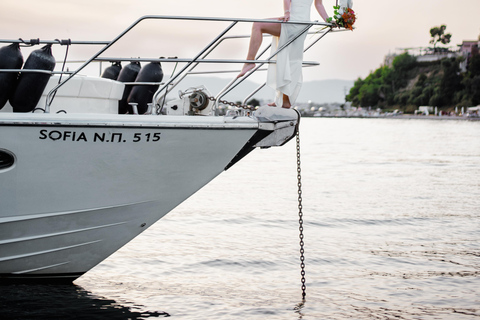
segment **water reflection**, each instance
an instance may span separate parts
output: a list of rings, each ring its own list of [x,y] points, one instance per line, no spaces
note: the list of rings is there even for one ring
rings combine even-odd
[[[304,315],[304,313],[302,311],[305,305],[305,301],[303,298],[302,302],[298,303],[295,307],[294,309],[296,314],[298,315],[298,319],[303,319]]]
[[[0,288],[0,311],[2,319],[103,319],[139,319],[169,317],[169,314],[161,311],[148,311],[140,310],[142,306],[138,306],[139,311],[132,310],[137,307],[127,307],[111,299],[97,296],[77,285],[2,285]]]

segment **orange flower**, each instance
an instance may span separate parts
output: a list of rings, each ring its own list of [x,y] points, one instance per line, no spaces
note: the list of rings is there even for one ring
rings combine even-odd
[[[355,14],[353,10],[349,8],[347,8],[345,12],[342,15],[343,25],[346,29],[353,30],[353,24],[355,23],[356,19],[356,18]]]

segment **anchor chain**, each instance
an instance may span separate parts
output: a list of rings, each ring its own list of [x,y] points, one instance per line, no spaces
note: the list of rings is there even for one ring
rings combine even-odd
[[[247,105],[244,105],[240,103],[235,103],[230,101],[224,100],[219,100],[218,102],[223,104],[248,110],[252,111],[256,109],[253,106],[251,107]],[[216,101],[216,98],[212,96],[207,96],[208,100],[212,101]],[[160,115],[160,111],[163,106],[161,108],[157,107],[156,113]]]
[[[300,152],[300,138],[299,131],[297,128],[296,139],[297,165],[297,173],[298,199],[299,221],[299,227],[300,249],[300,265],[301,269],[302,297],[305,301],[306,293],[305,267],[304,246],[303,221],[303,216],[302,193],[301,169]]]
[[[240,108],[248,110],[254,110],[254,107],[249,107],[248,105],[244,105],[240,103],[236,103],[225,100],[219,100],[218,102],[223,104]],[[211,96],[207,98],[211,101],[215,101],[216,100],[215,97]]]

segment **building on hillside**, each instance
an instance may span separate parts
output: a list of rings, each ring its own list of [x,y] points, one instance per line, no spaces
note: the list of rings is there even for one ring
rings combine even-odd
[[[463,41],[461,45],[457,45],[459,46],[459,50],[462,55],[466,57],[470,57],[479,53],[479,45],[480,41],[476,40],[471,40],[473,41]]]
[[[384,64],[382,65],[391,67],[394,59],[400,54],[407,53],[412,56],[415,56],[419,62],[428,62],[441,60],[445,58],[450,58],[459,56],[458,50],[456,51],[452,50],[452,47],[448,48],[444,48],[442,47],[438,48],[426,47],[414,47],[410,48],[397,48],[396,52],[387,54],[384,59]]]
[[[461,45],[458,45],[460,54],[466,59],[460,64],[460,68],[462,72],[466,72],[469,62],[471,58],[472,57],[478,54],[479,54],[479,49],[480,41],[476,40],[471,40],[473,41],[463,41]]]
[[[431,50],[433,51],[427,52],[423,55],[416,56],[418,62],[427,62],[438,61],[447,58],[454,58],[458,57],[459,53],[457,50],[457,52],[448,50],[435,51]]]

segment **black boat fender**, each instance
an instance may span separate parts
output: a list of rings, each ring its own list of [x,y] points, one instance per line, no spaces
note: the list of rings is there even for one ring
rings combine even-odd
[[[31,112],[37,105],[52,74],[38,73],[21,72],[14,92],[9,100],[14,112]],[[35,69],[53,71],[55,67],[55,60],[51,50],[51,43],[42,48],[31,52],[24,65],[23,70]]]
[[[124,82],[134,82],[139,73],[141,69],[140,62],[134,61],[122,68],[118,76],[117,81]],[[119,107],[118,114],[126,114],[128,111],[128,98],[133,86],[127,85],[124,90],[122,98],[119,102]]]
[[[152,102],[153,97],[156,91],[159,87],[159,85],[137,85],[133,87],[131,92],[128,98],[128,103],[137,103],[138,113],[143,114],[147,111],[148,107],[148,103]],[[163,71],[160,62],[151,62],[144,66],[140,71],[135,81],[136,82],[161,82],[163,78]],[[129,104],[128,107],[129,113],[133,113],[132,107]]]
[[[18,43],[13,43],[13,44],[0,48],[0,69],[20,69],[23,64],[23,57]],[[15,89],[15,85],[18,77],[18,73],[6,72],[0,72],[0,110],[2,109],[12,94]]]
[[[112,65],[105,69],[101,77],[104,78],[113,80],[117,80],[122,68],[121,63],[121,62],[116,61],[118,62],[112,62]]]

